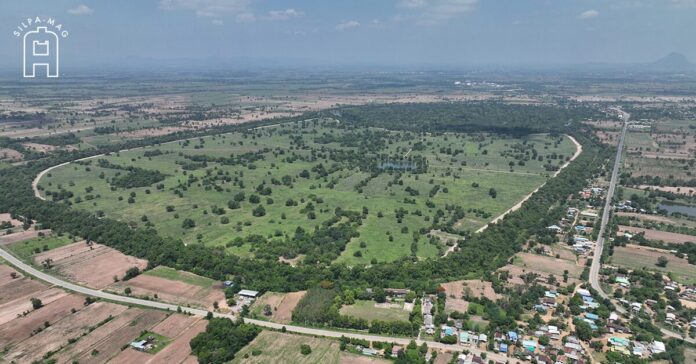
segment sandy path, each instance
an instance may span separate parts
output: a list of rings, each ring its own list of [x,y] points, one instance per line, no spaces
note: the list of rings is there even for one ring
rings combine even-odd
[[[540,190],[547,183],[545,182],[538,187],[515,205],[494,219],[488,224],[477,230],[476,233],[479,233],[485,230],[490,224],[494,224],[501,220],[508,214],[517,210],[522,207],[523,203],[527,201],[532,195]],[[573,161],[582,153],[582,145],[578,143],[576,139],[568,135],[568,136],[575,145],[576,147],[576,151],[572,158],[567,162],[557,171],[551,177],[554,178]]]
[[[494,224],[503,219],[506,215],[519,209],[532,195],[540,190],[547,183],[545,182],[527,195],[520,201],[509,209],[498,216],[482,227],[478,229],[475,233],[480,233],[487,229],[491,224]],[[576,148],[575,154],[571,157],[569,161],[562,165],[551,177],[554,178],[564,169],[579,156],[582,152],[582,146],[573,136],[567,135],[568,138],[575,144]],[[443,257],[454,251],[459,244],[456,244],[448,248]]]

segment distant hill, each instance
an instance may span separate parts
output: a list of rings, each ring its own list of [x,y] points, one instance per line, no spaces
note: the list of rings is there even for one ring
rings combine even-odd
[[[654,70],[670,72],[692,71],[696,70],[696,66],[689,61],[684,55],[679,53],[673,52],[648,65],[649,68]]]

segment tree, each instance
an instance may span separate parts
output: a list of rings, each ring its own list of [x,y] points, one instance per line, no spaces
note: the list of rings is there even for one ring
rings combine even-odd
[[[32,305],[33,309],[37,310],[43,307],[43,304],[41,300],[37,298],[31,298],[30,301]]]
[[[666,267],[669,262],[668,258],[664,256],[659,256],[661,257],[658,257],[656,265],[659,267]]]
[[[197,225],[195,223],[192,219],[189,218],[187,218],[183,220],[182,224],[182,228],[187,229],[193,228]]]
[[[309,355],[312,351],[310,346],[306,344],[302,344],[300,348],[301,353],[304,355]]]
[[[130,287],[126,287],[124,290],[124,292],[126,295],[130,295],[132,293],[132,289]]]
[[[488,193],[491,198],[496,198],[497,196],[497,192],[494,188],[490,188]]]
[[[126,272],[123,278],[123,281],[126,281],[137,276],[141,273],[139,268],[136,266],[129,268]]]

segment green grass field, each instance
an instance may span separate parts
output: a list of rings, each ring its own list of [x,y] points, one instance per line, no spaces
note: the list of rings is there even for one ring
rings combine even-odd
[[[231,363],[243,363],[247,364],[256,363],[289,363],[308,364],[313,363],[332,364],[336,364],[340,363],[339,341],[321,338],[302,336],[264,330],[248,345],[237,353]],[[303,355],[300,351],[300,346],[304,344],[309,345],[312,352],[307,355]],[[255,351],[258,355],[252,355]]]
[[[254,243],[230,244],[237,236],[245,239],[256,233],[273,241],[293,235],[299,226],[310,232],[333,217],[337,208],[362,213],[362,222],[358,227],[359,237],[351,239],[338,259],[349,264],[391,261],[413,254],[422,259],[440,255],[444,245],[438,241],[431,242],[424,235],[435,223],[453,225],[462,230],[475,230],[520,200],[549,177],[546,165],[560,166],[575,152],[575,145],[565,136],[531,135],[519,139],[487,134],[448,134],[432,135],[377,129],[354,129],[329,121],[298,123],[165,144],[99,157],[113,164],[159,171],[167,175],[163,181],[145,187],[123,188],[112,186],[110,181],[129,172],[99,165],[96,158],[87,165],[72,163],[52,171],[39,181],[44,193],[73,193],[65,200],[77,208],[85,209],[140,226],[150,224],[162,234],[189,244],[196,243],[225,247],[229,253],[252,257],[258,252]],[[425,172],[379,170],[378,163],[410,159],[427,161]],[[455,206],[460,206],[466,215],[459,225],[453,217]],[[244,198],[234,210],[227,205],[241,191]],[[253,211],[261,206],[266,210],[264,216],[255,216]],[[184,219],[191,219],[196,225],[184,227]],[[492,187],[498,193],[494,199],[489,194]],[[162,154],[144,156],[155,151]]]
[[[31,257],[35,254],[53,249],[73,243],[73,240],[66,236],[51,235],[43,237],[39,237],[32,239],[14,243],[8,246],[9,250],[16,256],[21,259],[27,261],[31,261]]]
[[[361,300],[356,300],[354,304],[341,307],[340,312],[342,315],[346,315],[364,319],[370,321],[376,320],[389,321],[408,321],[409,313],[401,308],[375,308],[375,301]]]
[[[163,266],[159,266],[145,272],[143,274],[154,276],[171,280],[180,281],[189,284],[205,288],[211,288],[215,282],[214,280],[191,273]]]
[[[646,249],[639,249],[630,247],[623,247],[615,248],[610,264],[622,266],[631,269],[639,270],[644,269],[666,273],[671,273],[675,280],[683,284],[696,284],[696,269],[685,260],[676,257],[668,253],[653,252]],[[658,267],[656,263],[659,256],[665,256],[669,261],[666,267]]]

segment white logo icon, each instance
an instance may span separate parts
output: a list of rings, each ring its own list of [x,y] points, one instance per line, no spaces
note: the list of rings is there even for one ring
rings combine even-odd
[[[30,31],[24,34],[23,45],[23,76],[26,78],[34,78],[38,67],[45,67],[46,71],[46,77],[51,78],[55,78],[59,77],[59,38],[57,34],[45,27],[38,26],[36,30]]]

